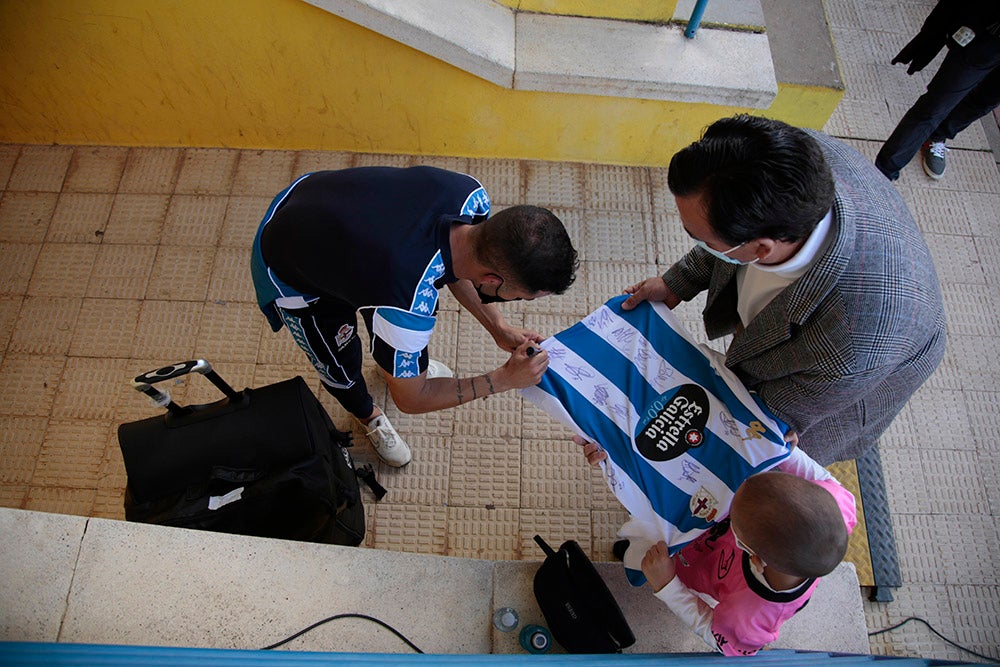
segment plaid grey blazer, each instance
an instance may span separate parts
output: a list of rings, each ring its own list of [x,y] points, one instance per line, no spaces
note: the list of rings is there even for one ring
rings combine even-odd
[[[929,377],[945,354],[945,318],[940,287],[928,247],[901,197],[887,179],[860,153],[822,133],[807,130],[822,146],[836,182],[833,222],[837,238],[811,270],[784,290],[740,332],[736,304],[736,266],[716,259],[696,247],[664,274],[664,280],[677,296],[686,301],[707,288],[707,303],[703,315],[707,334],[713,338],[736,332],[727,353],[726,365],[799,435],[801,448],[822,464],[859,457],[873,446],[916,389]]]

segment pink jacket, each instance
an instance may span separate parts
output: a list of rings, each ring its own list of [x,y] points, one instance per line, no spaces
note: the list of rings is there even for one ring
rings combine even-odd
[[[759,582],[750,569],[749,556],[736,546],[727,518],[683,549],[674,557],[677,577],[655,594],[710,644],[727,656],[752,655],[778,637],[781,625],[807,603],[820,579],[812,579],[790,592],[776,592]],[[854,496],[833,478],[814,482],[831,492],[838,504],[849,532],[857,523]],[[693,592],[709,595],[719,603],[713,609]]]

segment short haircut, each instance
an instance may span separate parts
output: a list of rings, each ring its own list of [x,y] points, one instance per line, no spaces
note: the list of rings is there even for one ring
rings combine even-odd
[[[506,274],[521,287],[531,292],[545,291],[561,295],[574,281],[579,263],[577,253],[561,221],[549,209],[528,205],[518,205],[499,211],[480,225],[481,229],[477,230],[476,255],[482,263]]]
[[[739,536],[768,565],[785,574],[807,578],[823,576],[834,570],[845,556],[848,542],[848,532],[841,512],[834,497],[824,488],[812,482],[790,474],[772,471],[750,476],[738,489],[732,508],[732,515],[739,523]]]
[[[708,127],[702,138],[674,155],[668,168],[668,187],[675,196],[703,195],[708,219],[713,229],[722,240],[735,246],[761,237],[793,242],[806,238],[833,205],[835,191],[832,173],[824,157],[819,143],[805,132],[780,121],[744,114],[718,120]]]

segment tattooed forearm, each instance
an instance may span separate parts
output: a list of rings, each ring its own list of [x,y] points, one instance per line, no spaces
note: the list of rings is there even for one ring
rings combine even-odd
[[[486,399],[489,395],[497,393],[489,373],[482,375],[485,381],[489,390],[480,394],[476,387],[476,382],[480,377],[467,378],[469,379],[472,395],[470,401],[481,397]],[[466,395],[463,389],[463,385],[464,379],[456,379],[456,393],[459,406],[464,403]]]

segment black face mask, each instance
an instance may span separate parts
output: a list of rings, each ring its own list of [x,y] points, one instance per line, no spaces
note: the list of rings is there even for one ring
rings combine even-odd
[[[476,292],[483,304],[501,303],[505,302],[518,301],[523,300],[520,298],[506,299],[496,295],[491,296],[484,293],[481,288],[483,286],[481,285],[475,287]],[[499,286],[497,289],[497,294],[499,291]]]

